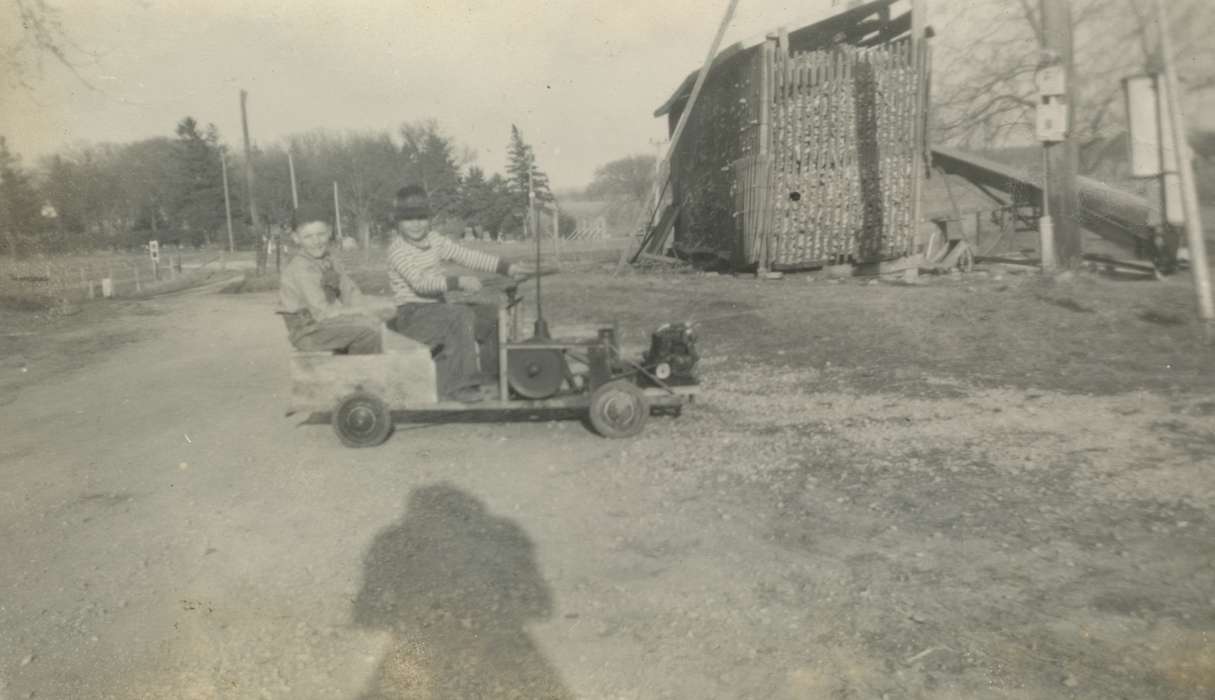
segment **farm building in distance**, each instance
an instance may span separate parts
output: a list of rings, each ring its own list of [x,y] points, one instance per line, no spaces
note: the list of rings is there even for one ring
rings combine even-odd
[[[674,227],[673,247],[681,256],[715,257],[736,267],[757,266],[761,269],[798,269],[840,262],[864,263],[901,257],[915,252],[917,210],[925,147],[924,106],[927,102],[928,60],[924,42],[912,42],[910,2],[878,0],[856,5],[819,22],[728,46],[717,55],[671,156],[667,199],[658,227]],[[693,71],[654,115],[667,117],[672,135],[686,107],[698,73]]]

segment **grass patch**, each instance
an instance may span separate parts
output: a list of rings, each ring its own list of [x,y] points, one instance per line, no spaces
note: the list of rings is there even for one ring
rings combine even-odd
[[[1088,307],[1083,305],[1071,298],[1059,298],[1044,296],[1041,299],[1045,302],[1067,310],[1079,313],[1095,313],[1094,309]]]
[[[1065,289],[1044,290],[1035,276],[963,276],[964,282],[928,278],[911,293],[907,287],[850,280],[832,283],[810,275],[788,275],[781,281],[767,282],[745,277],[633,273],[615,278],[602,274],[557,275],[545,280],[545,313],[551,325],[619,320],[625,344],[645,344],[652,329],[662,322],[689,319],[698,323],[703,358],[716,358],[717,364],[705,367],[706,376],[755,364],[780,373],[791,367],[830,369],[815,386],[819,389],[844,369],[852,390],[900,391],[916,395],[939,395],[944,388],[924,383],[920,375],[957,380],[967,386],[1049,388],[1066,392],[1109,394],[1135,390],[1208,391],[1215,387],[1215,356],[1205,350],[1195,330],[1192,285],[1114,281],[1085,275]],[[1145,312],[1183,323],[1144,323]]]
[[[1144,321],[1164,326],[1177,326],[1186,325],[1187,320],[1175,314],[1168,313],[1164,313],[1148,310],[1140,314],[1139,318]]]
[[[46,312],[59,305],[59,301],[51,296],[35,292],[0,292],[0,309],[19,312]]]
[[[160,295],[181,291],[202,285],[211,280],[217,273],[213,271],[192,271],[185,274],[179,274],[173,278],[144,284],[139,293],[123,295],[122,298],[129,299],[145,299]]]

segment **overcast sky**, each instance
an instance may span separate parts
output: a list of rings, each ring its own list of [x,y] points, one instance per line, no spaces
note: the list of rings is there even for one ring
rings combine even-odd
[[[73,141],[120,142],[173,134],[175,123],[186,114],[217,125],[225,142],[240,146],[239,89],[248,89],[252,139],[264,145],[312,128],[396,130],[400,123],[433,116],[453,138],[477,151],[479,165],[490,171],[502,170],[511,122],[519,125],[557,189],[586,185],[596,166],[627,154],[656,151],[651,141],[665,138],[665,121],[651,116],[689,71],[700,66],[727,4],[726,0],[399,0],[323,2],[308,0],[50,0],[61,8],[67,35],[95,57],[80,56],[82,73],[94,90],[51,61],[32,80],[33,92],[5,87],[0,95],[0,132],[28,163]],[[741,3],[725,44],[784,25],[795,27],[831,13],[832,0],[748,0]],[[13,32],[8,16],[0,18],[0,32]],[[0,0],[4,12],[12,13],[10,2]]]

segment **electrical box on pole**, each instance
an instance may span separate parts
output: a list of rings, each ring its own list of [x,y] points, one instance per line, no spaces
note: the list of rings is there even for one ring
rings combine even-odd
[[[1043,143],[1052,143],[1065,141],[1068,131],[1068,106],[1064,99],[1066,92],[1066,74],[1061,65],[1045,65],[1036,72],[1035,78],[1038,94],[1038,103],[1036,107],[1036,138]]]
[[[1044,267],[1050,267],[1048,257],[1052,252],[1059,267],[1070,268],[1079,264],[1083,252],[1077,179],[1079,160],[1077,146],[1071,130],[1077,86],[1073,60],[1072,17],[1069,0],[1040,0],[1042,53],[1035,78],[1039,94],[1039,113],[1035,123],[1044,147],[1045,175],[1043,185],[1043,249]]]

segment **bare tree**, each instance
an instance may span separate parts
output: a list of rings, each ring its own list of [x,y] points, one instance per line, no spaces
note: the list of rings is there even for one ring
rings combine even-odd
[[[378,221],[386,221],[389,215],[393,193],[405,179],[406,166],[388,132],[354,131],[343,133],[316,130],[289,138],[300,180],[301,208],[308,209],[308,201],[332,202],[329,187],[336,180],[341,190],[343,219],[352,218],[359,242],[366,248],[370,241],[372,227]],[[286,173],[285,167],[279,167],[279,173]]]
[[[629,156],[612,161],[597,168],[592,181],[586,190],[588,196],[604,198],[626,198],[640,206],[645,200],[653,186],[656,158],[652,155],[643,154]]]
[[[356,228],[360,244],[366,251],[370,247],[372,222],[388,220],[388,205],[401,177],[401,162],[394,145],[386,132],[353,132],[346,135],[344,141],[344,156],[338,160],[337,167],[348,194],[347,200],[356,222]]]
[[[991,148],[1032,139],[1036,91],[1034,83],[1042,37],[1037,0],[972,0],[947,5],[949,14],[939,26],[934,72],[935,139],[975,148]],[[1120,132],[1124,125],[1120,107],[1121,77],[1150,70],[1156,62],[1154,15],[1150,0],[1073,0],[1074,54],[1077,76],[1074,129],[1082,145]],[[1215,29],[1215,4],[1207,0],[1171,0],[1170,18],[1179,53],[1183,85],[1191,92],[1215,88],[1215,43],[1209,40]]]
[[[459,207],[460,200],[459,187],[462,168],[475,160],[475,154],[470,150],[459,145],[454,138],[446,135],[435,119],[423,119],[401,125],[399,133],[402,140],[401,153],[408,176],[427,191],[432,209],[441,217],[453,215]]]
[[[30,90],[34,88],[32,79],[41,76],[47,57],[66,68],[89,88],[94,87],[78,72],[81,59],[91,55],[73,42],[64,28],[59,8],[46,0],[6,0],[7,14],[1,21],[10,26],[19,27],[16,37],[0,39],[0,71],[11,85]]]

